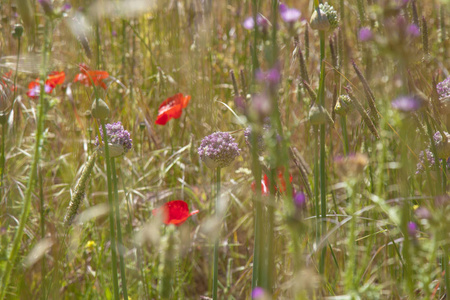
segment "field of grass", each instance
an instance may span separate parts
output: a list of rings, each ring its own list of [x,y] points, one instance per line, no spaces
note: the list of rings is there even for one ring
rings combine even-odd
[[[118,1],[0,0],[1,14],[0,33],[0,299],[446,299],[450,288],[450,202],[448,177],[450,165],[450,101],[449,2],[445,0],[336,0],[332,1],[224,0],[128,0]]]

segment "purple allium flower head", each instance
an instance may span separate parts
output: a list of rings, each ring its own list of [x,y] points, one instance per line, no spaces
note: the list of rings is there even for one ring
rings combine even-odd
[[[130,134],[122,125],[120,121],[115,123],[105,125],[108,137],[108,144],[110,147],[110,152],[111,152],[110,156],[113,157],[119,156],[129,151],[132,147],[132,139],[130,138]],[[100,127],[99,129],[103,142],[103,136],[104,138],[102,127]],[[97,135],[95,145],[99,147],[99,141]]]
[[[117,35],[117,31],[113,30],[112,31],[111,33],[113,37],[116,37]]]
[[[358,39],[361,41],[367,41],[372,39],[373,37],[372,31],[368,27],[364,27],[360,29],[358,35]]]
[[[418,228],[417,224],[413,222],[409,222],[407,226],[408,233],[411,237],[416,238],[417,234]]]
[[[439,158],[438,161],[439,164],[442,164],[444,158],[446,160],[447,168],[450,168],[450,150],[449,148],[450,134],[446,132],[443,133],[447,136],[447,141],[443,141],[441,133],[438,131],[433,135],[433,139],[436,146],[436,151]],[[431,168],[435,165],[436,161],[435,157],[432,151],[428,148],[419,153],[419,162],[417,166],[416,174],[419,174],[423,172],[427,166]]]
[[[436,87],[438,95],[440,100],[450,97],[450,76],[443,80],[442,82],[438,83]]]
[[[421,108],[423,104],[423,102],[420,98],[413,96],[402,96],[397,98],[391,103],[393,108],[404,112],[412,112],[417,110]]]
[[[259,299],[263,297],[264,297],[265,293],[264,289],[260,287],[255,287],[252,292],[252,299]]]
[[[306,197],[304,193],[302,192],[298,192],[294,197],[294,203],[297,209],[302,210],[306,207]]]
[[[421,36],[420,35],[420,30],[418,26],[414,24],[410,24],[407,28],[407,32],[410,36],[415,37]]]
[[[294,8],[290,8],[286,5],[282,3],[279,6],[280,15],[284,22],[289,23],[293,23],[297,21],[301,16],[301,15],[300,11]]]
[[[227,166],[231,164],[236,157],[240,155],[240,150],[237,144],[234,139],[229,133],[225,132],[216,132],[206,137],[201,141],[201,145],[198,149],[198,153],[203,162],[211,169],[218,168],[222,168]]]
[[[259,14],[258,13],[256,20],[256,25],[259,27],[263,28],[263,29],[268,27],[269,23],[268,21],[263,15]],[[255,21],[253,17],[249,17],[245,19],[243,23],[243,27],[248,30],[251,30],[255,28]]]

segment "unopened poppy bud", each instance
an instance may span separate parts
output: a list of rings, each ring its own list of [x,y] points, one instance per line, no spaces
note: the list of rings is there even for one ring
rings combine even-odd
[[[21,24],[17,24],[13,26],[15,27],[14,28],[12,32],[12,36],[17,39],[20,39],[22,35],[24,30],[22,25]]]
[[[107,104],[101,99],[97,99],[93,101],[91,108],[91,113],[93,117],[102,120],[104,120],[108,118],[110,114],[110,110]]]
[[[146,126],[145,127],[145,122],[140,122],[139,127],[139,128],[142,132],[144,130]]]
[[[341,95],[338,99],[338,100],[335,106],[335,111],[338,115],[345,116],[351,111],[353,110],[353,108],[351,100],[348,96],[349,95]]]
[[[329,122],[333,122],[331,117],[327,111],[321,106],[313,105],[310,110],[309,113],[309,121],[310,121],[312,125],[321,125]]]

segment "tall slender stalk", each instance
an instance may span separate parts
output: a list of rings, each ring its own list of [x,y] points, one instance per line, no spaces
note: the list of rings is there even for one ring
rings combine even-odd
[[[344,140],[344,155],[346,155],[346,157],[349,153],[349,144],[347,128],[347,121],[346,123],[347,117],[345,116],[341,116],[340,121],[342,129],[343,138]]]
[[[219,241],[219,237],[217,237],[217,238],[214,245],[214,252],[213,273],[213,289],[212,296],[213,300],[217,300],[218,280],[218,253]],[[221,184],[220,179],[221,169],[217,167],[216,172],[216,195],[215,212],[216,218],[219,218],[219,208],[220,186]]]
[[[119,260],[121,276],[122,288],[123,295],[124,299],[128,299],[127,284],[126,279],[125,266],[123,248],[122,250],[123,244],[120,217],[119,202],[116,171],[115,162],[115,158],[112,158],[111,161],[112,179],[113,183],[114,195],[115,212],[116,226],[117,233],[118,243]]]
[[[0,177],[0,202],[3,197],[3,191],[4,187],[3,180],[4,176],[5,160],[6,162],[5,155],[5,148],[6,128],[6,122],[7,124],[6,120],[2,125],[2,129],[1,134],[2,134],[1,138],[2,138],[1,144],[0,169],[1,174]]]
[[[321,215],[321,224],[322,222],[321,230],[321,234],[323,238],[327,229],[326,222],[326,176],[325,155],[326,157],[325,148],[325,130],[326,124],[320,124],[320,160],[319,164],[320,182]],[[325,32],[321,30],[319,34],[320,36],[320,78],[318,96],[318,101],[321,106],[325,108],[325,66],[324,62],[325,56]],[[323,247],[320,259],[319,268],[320,273],[323,274],[324,272],[324,264],[326,252],[327,247]]]
[[[0,180],[0,202],[3,197],[3,193],[4,185],[3,183],[5,170],[5,165],[6,161],[5,156],[5,146],[7,119],[9,115],[10,111],[8,111],[5,116],[3,116],[5,119],[2,124],[2,140],[1,145],[0,168],[0,173],[1,171]],[[18,40],[17,59],[15,72],[13,86],[13,96],[12,100],[11,109],[12,111],[12,106],[15,100],[16,96],[16,86],[18,70],[20,57],[21,43],[21,35],[22,37],[21,33],[18,37],[17,35]]]
[[[40,223],[41,239],[44,239],[45,235],[45,221],[44,202],[43,181],[42,175],[40,171],[38,175],[39,177],[39,191],[40,205],[39,209],[40,213]],[[42,258],[41,274],[42,290],[42,294],[41,298],[45,300],[46,292],[46,278],[45,280],[46,272],[46,261],[45,254]]]
[[[9,253],[6,267],[3,279],[0,295],[0,300],[4,300],[8,288],[13,268],[20,248],[21,242],[30,211],[32,191],[34,189],[38,165],[40,158],[41,148],[42,144],[45,115],[45,90],[44,86],[47,70],[46,70],[48,59],[51,49],[50,45],[51,43],[52,21],[47,18],[45,26],[43,50],[43,56],[40,78],[40,90],[39,103],[37,109],[37,123],[33,159],[30,171],[24,200],[18,228],[15,234],[11,249]]]
[[[111,251],[112,271],[114,294],[114,299],[116,300],[120,299],[119,295],[119,291],[117,271],[116,241],[114,223],[114,208],[112,187],[111,172],[111,162],[109,152],[108,138],[104,120],[101,120],[102,132],[104,133],[103,137],[104,141],[105,155],[105,160],[107,172],[108,199],[109,209],[110,235],[110,239],[111,245],[110,244]],[[98,136],[101,137],[100,133]]]
[[[251,135],[252,153],[252,169],[255,181],[257,187],[255,190],[256,195],[254,197],[255,214],[254,225],[254,241],[253,264],[252,285],[252,289],[260,285],[261,277],[261,266],[262,250],[264,249],[264,245],[262,242],[262,235],[264,231],[263,212],[263,205],[261,199],[261,191],[260,187],[261,183],[261,168],[260,163],[258,159],[257,136],[256,130],[253,130],[254,133]]]

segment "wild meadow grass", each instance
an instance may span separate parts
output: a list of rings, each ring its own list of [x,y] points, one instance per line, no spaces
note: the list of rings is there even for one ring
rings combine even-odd
[[[388,0],[307,1],[247,0],[207,1],[194,0],[62,1],[1,0],[0,63],[0,299],[446,299],[450,286],[450,200],[447,175],[450,164],[450,98],[448,1]]]

